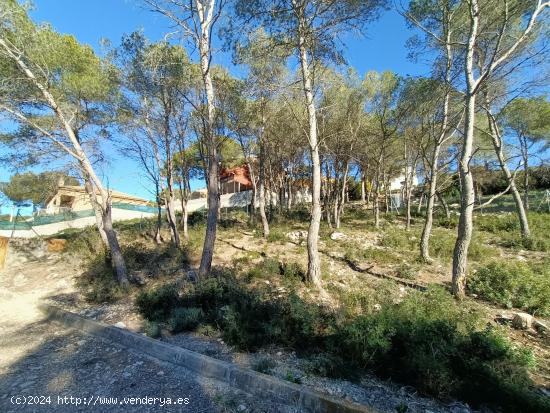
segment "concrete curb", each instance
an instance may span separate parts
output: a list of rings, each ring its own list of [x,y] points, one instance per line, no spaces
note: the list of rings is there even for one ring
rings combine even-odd
[[[313,391],[296,384],[291,383],[254,371],[242,368],[230,363],[212,358],[204,355],[119,328],[85,318],[52,305],[43,304],[38,307],[44,312],[50,321],[58,321],[68,327],[76,328],[88,334],[105,338],[125,347],[144,353],[160,360],[180,365],[202,376],[220,381],[245,392],[263,397],[268,397],[284,404],[298,407],[308,412],[317,413],[380,413],[376,409],[336,399],[318,392]]]

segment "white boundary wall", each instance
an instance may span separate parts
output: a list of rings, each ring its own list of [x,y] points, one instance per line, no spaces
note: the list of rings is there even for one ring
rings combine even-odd
[[[68,221],[62,221],[49,224],[39,225],[33,226],[27,230],[16,229],[15,231],[9,230],[0,230],[0,236],[5,237],[12,237],[12,231],[14,238],[32,238],[37,237],[37,234],[41,236],[46,236],[54,234],[66,229],[75,228],[82,228],[96,224],[95,216],[90,216]],[[157,214],[131,210],[112,208],[112,220],[115,221],[129,220],[139,218],[154,217]]]

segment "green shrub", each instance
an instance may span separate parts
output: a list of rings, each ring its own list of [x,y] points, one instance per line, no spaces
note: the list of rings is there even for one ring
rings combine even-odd
[[[436,219],[435,220],[435,224],[436,226],[448,229],[455,229],[458,225],[458,218],[456,215],[452,215],[449,219],[445,216],[440,217]]]
[[[548,273],[535,273],[527,264],[519,262],[493,262],[484,267],[480,268],[471,278],[468,285],[470,291],[492,302],[508,307],[517,307],[533,313],[545,316],[550,314],[550,302],[547,297],[550,297],[550,279]]]
[[[458,305],[445,290],[432,288],[427,293],[411,292],[401,304],[384,307],[378,312],[358,317],[344,324],[332,340],[332,352],[345,355],[352,368],[368,368],[374,370],[378,375],[413,385],[421,391],[443,398],[458,397],[475,406],[486,404],[497,406],[508,412],[538,412],[549,408],[548,402],[534,392],[528,374],[533,359],[527,352],[517,350],[498,332],[491,329],[479,330],[480,322],[476,314],[464,305]]]
[[[168,322],[169,326],[171,332],[176,333],[183,331],[187,331],[194,330],[204,318],[204,314],[201,308],[196,308],[192,307],[190,308],[177,308],[173,311],[171,316]]]
[[[145,326],[144,331],[146,335],[152,338],[156,338],[160,337],[161,333],[161,329],[159,323],[157,322],[146,322]]]
[[[306,275],[305,271],[300,264],[293,262],[283,263],[280,266],[280,272],[284,279],[291,281],[305,281]]]
[[[169,316],[174,308],[178,306],[179,300],[178,290],[176,286],[172,284],[167,284],[160,287],[147,291],[141,291],[136,298],[135,303],[138,310],[147,320],[154,321],[163,321]]]
[[[518,219],[516,215],[508,214],[489,214],[491,215],[476,216],[476,226],[481,230],[493,233],[506,232],[517,231],[519,228],[519,224]]]
[[[174,307],[194,307],[193,322],[218,326],[226,342],[241,350],[255,350],[263,346],[277,345],[292,349],[310,358],[306,362],[306,370],[352,378],[366,371],[374,371],[380,376],[415,386],[422,392],[444,398],[452,397],[459,398],[475,406],[487,405],[499,408],[505,412],[540,412],[550,408],[547,403],[533,391],[528,372],[533,363],[529,353],[515,349],[496,329],[483,329],[484,322],[479,313],[466,302],[457,303],[450,294],[441,288],[431,288],[424,292],[410,291],[398,305],[393,303],[391,292],[383,289],[384,285],[370,298],[366,292],[356,300],[354,312],[343,308],[339,313],[305,301],[293,293],[284,296],[276,295],[266,287],[251,288],[240,282],[229,273],[217,273],[215,277],[203,280],[185,290]],[[164,307],[160,308],[156,300],[147,300],[152,305],[140,307],[154,314],[160,314]],[[286,379],[295,382],[301,378],[291,372]],[[166,295],[150,292],[149,296],[157,297]],[[166,294],[171,299],[174,295]]]
[[[288,241],[288,239],[284,231],[280,229],[276,228],[271,228],[269,234],[267,238],[268,242],[272,242],[283,243],[287,241]]]
[[[277,260],[270,258],[264,258],[261,262],[250,269],[247,273],[248,279],[257,278],[266,278],[274,276],[279,275],[280,271],[280,264]]]
[[[418,242],[415,237],[411,236],[412,235],[404,230],[393,230],[385,233],[382,238],[380,242],[381,245],[387,247],[399,250],[410,250],[415,249]]]

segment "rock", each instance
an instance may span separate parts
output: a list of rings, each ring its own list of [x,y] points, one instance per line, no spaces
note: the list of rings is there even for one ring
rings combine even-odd
[[[339,232],[333,232],[330,236],[331,240],[335,240],[334,241],[338,240],[342,240],[348,237],[343,233]]]
[[[534,328],[541,334],[547,334],[549,331],[549,327],[545,324],[542,322],[538,320],[534,320],[533,325]]]
[[[496,314],[494,320],[499,323],[502,324],[511,324],[514,317],[512,314],[502,313],[504,314]]]
[[[118,322],[113,325],[118,328],[125,329],[127,328],[125,323],[121,321]]]
[[[299,230],[297,231],[293,231],[286,234],[287,238],[294,242],[298,242],[302,240],[307,238],[308,233],[307,231],[303,231]]]
[[[373,307],[375,311],[380,311],[382,307],[380,304],[375,304]]]
[[[122,374],[123,377],[126,378],[130,378],[132,374],[130,374],[132,373],[128,371],[124,371]]]
[[[165,373],[162,371],[158,371],[157,374],[159,376],[163,376]]]
[[[242,404],[240,404],[237,409],[238,411],[243,412],[246,410],[246,406]]]
[[[521,329],[526,330],[531,328],[533,324],[534,318],[534,317],[529,314],[525,313],[515,313],[512,322],[512,326],[517,329]]]

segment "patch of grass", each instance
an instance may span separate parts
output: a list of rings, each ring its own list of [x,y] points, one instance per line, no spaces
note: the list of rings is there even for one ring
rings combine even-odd
[[[550,315],[550,273],[547,267],[544,272],[537,273],[528,265],[524,263],[511,261],[500,261],[491,263],[479,269],[471,278],[468,285],[470,291],[494,303],[507,307],[517,307],[538,315],[546,316]]]
[[[415,279],[418,272],[416,268],[411,265],[407,263],[401,263],[395,270],[396,276],[400,278],[411,280]]]
[[[398,250],[411,250],[415,249],[418,243],[418,238],[414,235],[404,230],[400,230],[395,228],[391,228],[386,230],[380,242],[382,246]]]
[[[442,229],[434,229],[430,244],[430,255],[444,260],[449,261],[452,259],[456,238],[456,234]],[[496,250],[481,239],[483,238],[474,232],[468,251],[468,258],[474,261],[482,262],[493,257],[497,254]]]
[[[118,284],[112,268],[107,261],[104,254],[99,254],[94,258],[86,261],[86,270],[77,278],[76,285],[87,301],[95,303],[114,302],[128,295],[131,287],[124,287]]]

